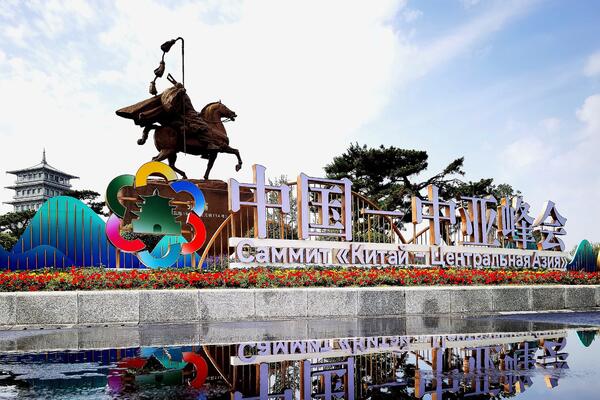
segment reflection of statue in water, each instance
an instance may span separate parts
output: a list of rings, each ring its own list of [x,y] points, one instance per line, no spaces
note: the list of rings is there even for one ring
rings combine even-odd
[[[242,161],[238,150],[229,146],[229,140],[223,123],[222,118],[234,121],[237,115],[220,102],[209,103],[199,113],[195,110],[183,84],[176,82],[169,73],[168,78],[173,85],[158,96],[156,93],[155,80],[164,74],[164,55],[177,40],[173,40],[162,45],[163,53],[163,59],[159,67],[154,71],[156,78],[152,81],[150,91],[154,96],[143,101],[116,111],[117,115],[134,120],[135,124],[144,128],[142,138],[138,140],[138,144],[143,145],[146,141],[151,130],[155,130],[154,135],[155,146],[160,153],[152,159],[158,161],[168,160],[170,167],[186,179],[186,173],[175,167],[178,152],[201,156],[208,159],[207,169],[204,175],[204,180],[208,178],[218,153],[227,153],[236,155],[238,162],[236,166],[237,172],[241,169]]]

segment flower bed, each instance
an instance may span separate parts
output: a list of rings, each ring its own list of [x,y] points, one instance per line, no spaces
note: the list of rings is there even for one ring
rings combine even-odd
[[[45,290],[52,291],[114,289],[124,289],[233,288],[314,287],[387,286],[448,285],[485,285],[600,284],[600,273],[556,271],[488,270],[423,268],[415,269],[381,268],[313,269],[271,269],[263,268],[214,271],[174,270],[131,270],[123,271],[108,269],[72,268],[68,270],[51,270],[0,272],[0,291],[34,291]]]

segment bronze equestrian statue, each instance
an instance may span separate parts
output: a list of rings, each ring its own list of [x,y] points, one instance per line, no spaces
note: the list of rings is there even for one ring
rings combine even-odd
[[[143,127],[143,135],[138,141],[139,146],[145,144],[150,131],[154,130],[154,141],[159,154],[152,159],[156,161],[168,160],[169,166],[183,177],[187,178],[186,173],[175,166],[178,152],[201,156],[209,161],[204,176],[205,181],[209,179],[209,174],[219,153],[234,154],[237,158],[236,172],[242,168],[242,161],[238,150],[229,146],[229,140],[223,123],[222,118],[234,121],[237,115],[219,101],[207,104],[199,113],[195,110],[182,84],[176,82],[169,76],[172,86],[160,94],[130,106],[117,110],[116,115],[134,120],[136,125]]]

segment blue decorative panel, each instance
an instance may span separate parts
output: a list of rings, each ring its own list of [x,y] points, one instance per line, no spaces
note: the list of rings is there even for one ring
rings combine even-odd
[[[20,270],[50,267],[88,267],[93,266],[116,267],[118,262],[121,268],[144,268],[135,255],[118,251],[108,240],[105,233],[105,221],[80,200],[64,196],[58,196],[50,199],[39,209],[14,247],[10,252],[0,248],[0,267]]]

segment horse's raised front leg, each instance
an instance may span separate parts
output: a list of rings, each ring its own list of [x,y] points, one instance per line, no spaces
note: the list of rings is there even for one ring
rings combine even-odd
[[[185,179],[187,179],[187,177],[184,171],[179,169],[175,166],[175,164],[177,157],[177,153],[173,153],[168,156],[168,159],[169,165],[171,168]]]
[[[239,150],[236,149],[229,146],[226,146],[222,151],[222,152],[236,155],[238,162],[238,163],[236,166],[236,171],[239,171],[242,167],[242,160],[240,155]]]
[[[206,171],[204,175],[204,179],[207,180],[209,179],[209,175],[212,168],[217,157],[218,153],[216,152],[211,152],[209,157]]]
[[[142,145],[145,144],[148,138],[149,134],[150,131],[154,129],[160,128],[160,126],[151,124],[153,125],[144,126],[142,137],[137,141],[138,145]]]

